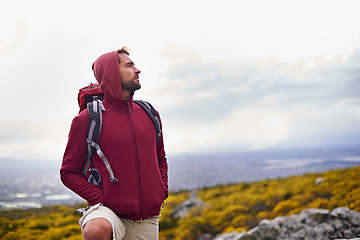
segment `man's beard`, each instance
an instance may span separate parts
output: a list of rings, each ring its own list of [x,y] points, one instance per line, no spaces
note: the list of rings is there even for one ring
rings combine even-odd
[[[140,82],[139,84],[136,80],[133,80],[129,82],[128,81],[124,82],[122,80],[121,85],[121,86],[123,90],[127,90],[131,92],[132,93],[133,93],[137,90],[141,88]]]

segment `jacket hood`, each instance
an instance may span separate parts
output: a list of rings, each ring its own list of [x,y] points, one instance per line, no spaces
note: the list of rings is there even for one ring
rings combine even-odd
[[[106,53],[102,55],[93,63],[92,68],[95,77],[97,81],[100,85],[101,89],[104,93],[113,97],[119,100],[123,100],[122,99],[121,74],[120,73],[118,55],[118,51],[111,51],[113,52]]]

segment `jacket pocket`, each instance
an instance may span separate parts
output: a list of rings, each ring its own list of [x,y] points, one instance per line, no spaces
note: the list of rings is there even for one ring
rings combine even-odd
[[[105,180],[103,181],[104,201],[104,205],[108,207],[113,210],[116,214],[124,217],[129,216],[135,216],[139,215],[139,197],[137,189],[134,185],[129,182],[125,181],[121,181],[114,183]]]

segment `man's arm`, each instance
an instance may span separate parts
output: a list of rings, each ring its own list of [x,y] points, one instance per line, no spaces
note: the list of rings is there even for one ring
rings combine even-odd
[[[103,193],[101,189],[90,183],[85,178],[82,173],[84,167],[87,160],[86,155],[87,120],[85,117],[82,121],[79,116],[74,118],[71,127],[69,134],[68,141],[63,158],[62,165],[60,171],[61,180],[65,186],[89,202],[89,206],[95,204],[99,202],[103,202]]]
[[[163,139],[163,135],[162,133],[157,144],[157,155],[159,168],[161,175],[163,183],[167,190],[168,190],[168,166],[165,152],[164,147]],[[161,126],[161,122],[160,117],[159,118],[160,124]],[[163,132],[162,130],[160,131]],[[159,114],[157,115],[159,116]],[[162,126],[160,127],[162,128]]]

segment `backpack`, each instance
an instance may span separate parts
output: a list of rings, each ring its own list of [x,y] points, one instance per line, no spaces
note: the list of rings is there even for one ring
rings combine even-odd
[[[86,142],[87,160],[83,170],[83,174],[86,179],[87,177],[89,182],[99,187],[100,187],[101,177],[98,171],[94,168],[90,168],[92,160],[92,156],[94,155],[95,151],[98,155],[103,161],[110,175],[110,182],[118,182],[118,179],[116,179],[108,161],[106,157],[99,146],[98,141],[101,132],[102,122],[102,113],[105,109],[102,101],[104,94],[100,88],[99,83],[94,83],[79,90],[78,96],[79,112],[80,112],[87,108],[89,112],[89,124]],[[156,134],[156,142],[157,144],[161,135],[161,131],[159,117],[156,111],[151,104],[143,100],[133,100],[133,102],[140,106],[147,114],[150,118],[155,126]]]

